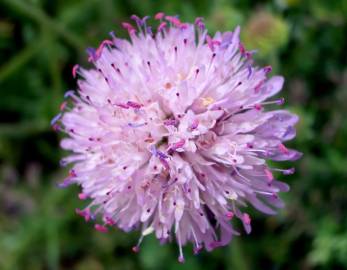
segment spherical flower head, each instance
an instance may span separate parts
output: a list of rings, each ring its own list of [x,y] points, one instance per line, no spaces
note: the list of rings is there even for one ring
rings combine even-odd
[[[276,179],[279,173],[292,174],[294,169],[283,170],[269,167],[266,160],[282,161],[298,159],[302,154],[286,147],[283,143],[295,137],[295,125],[299,118],[285,110],[265,110],[268,105],[280,106],[284,99],[266,101],[281,90],[284,78],[277,76],[269,77],[270,67],[261,68],[253,65],[252,51],[246,51],[239,39],[240,28],[236,28],[233,32],[217,33],[212,38],[208,35],[202,18],[197,18],[194,24],[182,22],[176,17],[158,13],[155,17],[158,27],[154,32],[147,24],[147,18],[132,17],[138,28],[129,23],[122,23],[123,27],[129,32],[130,40],[117,38],[112,32],[110,40],[103,41],[98,49],[88,49],[89,59],[95,67],[87,70],[76,65],[73,69],[73,76],[78,77],[78,90],[65,93],[66,100],[61,107],[62,111],[52,122],[54,128],[69,135],[61,141],[61,147],[70,151],[70,155],[62,159],[62,165],[73,164],[68,177],[59,185],[64,187],[76,182],[81,188],[80,199],[90,202],[85,208],[75,211],[87,221],[96,221],[95,229],[104,234],[114,227],[127,231],[137,229],[141,231],[140,241],[133,249],[136,253],[144,236],[154,233],[161,242],[176,240],[179,247],[179,261],[184,262],[182,246],[190,242],[194,244],[194,253],[204,249],[209,250],[228,244],[234,235],[240,234],[232,227],[240,222],[248,234],[251,230],[251,216],[243,210],[248,203],[262,212],[272,215],[283,204],[277,193],[288,190],[288,186]]]

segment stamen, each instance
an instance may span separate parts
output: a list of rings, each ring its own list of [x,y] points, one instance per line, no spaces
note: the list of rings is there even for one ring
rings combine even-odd
[[[64,103],[63,101],[59,107],[60,111],[62,111],[66,108],[67,104],[67,101],[64,101]]]
[[[295,173],[295,168],[284,169],[272,168],[273,171],[278,171],[284,174],[285,175],[290,175]]]
[[[250,214],[244,213],[242,217],[242,219],[245,224],[250,225],[251,223],[251,219],[249,215]]]
[[[241,55],[245,55],[245,53],[246,51],[244,46],[240,41],[239,46],[239,50],[241,54]]]
[[[127,103],[128,106],[134,108],[134,109],[138,109],[142,107],[143,107],[143,105],[135,102],[129,101]]]
[[[140,250],[140,246],[143,240],[144,236],[145,235],[141,235],[136,246],[132,247],[132,251],[135,253],[138,253]]]
[[[194,254],[196,255],[197,254],[201,251],[202,247],[199,243],[196,236],[195,232],[192,226],[191,227],[191,231],[194,239],[195,245],[195,246],[193,250],[194,250]]]
[[[147,27],[146,24],[146,21],[151,17],[147,15],[148,16],[146,16],[141,19],[142,24],[146,30]]]
[[[60,113],[57,115],[51,120],[50,125],[52,126],[61,118],[62,114],[63,113]]]
[[[94,228],[98,231],[103,233],[107,233],[108,231],[108,229],[104,226],[99,224],[95,224]]]
[[[131,19],[135,21],[139,28],[140,28],[140,25],[141,27],[143,23],[141,19],[136,15],[131,15],[130,18]]]
[[[88,62],[91,62],[97,60],[96,56],[96,52],[95,49],[90,47],[91,48],[87,48],[86,51],[89,56],[88,58]]]
[[[205,28],[205,25],[203,21],[203,18],[202,17],[198,17],[195,19],[195,23],[202,32]]]
[[[258,190],[254,190],[256,193],[264,195],[273,196],[274,194],[275,193],[269,192]]]
[[[179,121],[175,119],[168,119],[163,121],[164,125],[168,126],[173,125],[174,126],[178,125]]]
[[[72,72],[73,78],[76,78],[77,74],[77,70],[79,67],[79,65],[77,64],[75,64],[72,69]]]
[[[157,150],[156,153],[156,154],[159,158],[166,159],[169,157],[162,152]]]
[[[278,145],[280,151],[284,154],[288,154],[289,152],[289,150],[284,146],[286,145],[283,145],[282,143]]]
[[[133,245],[132,250],[134,253],[138,253],[140,250],[139,246],[134,246]]]
[[[170,168],[169,164],[166,159],[159,157],[159,159],[162,164],[166,170],[169,170]]]
[[[69,177],[70,177],[73,178],[71,177],[76,177],[77,175],[75,171],[76,170],[71,169],[69,172]]]
[[[62,131],[61,127],[57,124],[53,124],[55,125],[52,125],[52,129],[55,131]]]
[[[153,33],[152,28],[153,27],[150,26],[146,27],[146,33],[151,36],[153,36]]]
[[[184,257],[181,255],[178,257],[178,262],[180,263],[184,263],[185,261]]]
[[[136,31],[134,27],[129,23],[125,22],[123,22],[122,25],[122,27],[128,31],[129,35],[131,35],[135,33]]]
[[[84,209],[86,210],[81,210],[77,208],[75,210],[76,214],[78,214],[78,215],[83,217],[87,223],[91,218],[91,216],[90,209],[88,208]]]
[[[250,65],[247,66],[248,72],[247,80],[248,78],[249,80],[252,74],[252,66]]]
[[[157,32],[161,32],[167,25],[167,23],[165,22],[161,22],[158,27],[157,30]]]
[[[178,262],[182,263],[186,262],[185,261],[182,249],[182,245],[181,240],[180,233],[178,230],[177,235],[179,249],[179,253]]]
[[[70,178],[72,177],[69,177],[65,179],[61,182],[56,185],[60,188],[65,188],[72,184],[73,183],[73,179]]]
[[[102,53],[103,48],[107,45],[111,45],[109,46],[113,45],[113,42],[109,40],[105,39],[107,40],[102,41],[102,42],[98,48],[97,47],[96,54],[96,58],[99,59]]]
[[[115,43],[116,37],[114,31],[110,31],[109,34],[112,38]]]
[[[154,227],[152,226],[147,227],[144,231],[143,229],[142,235],[145,236],[149,235],[150,234],[154,231]]]
[[[165,14],[162,12],[158,12],[154,17],[154,19],[158,20],[162,20],[164,18]]]
[[[147,122],[143,123],[133,123],[129,122],[128,125],[129,127],[136,128],[141,127],[147,125]]]
[[[175,151],[175,150],[183,147],[185,143],[185,139],[181,139],[181,140],[171,145],[168,150],[168,151],[172,150],[170,151]]]
[[[272,71],[272,67],[271,66],[268,66],[264,67],[264,72],[267,74],[271,72]]]
[[[283,105],[285,101],[284,98],[279,98],[281,99],[271,101],[263,102],[259,104],[255,104],[254,107],[255,109],[260,110],[262,109],[264,105],[273,105],[271,104],[279,105]]]
[[[179,27],[181,23],[179,19],[177,17],[169,16],[165,16],[165,19],[174,25],[174,26]]]
[[[182,23],[178,26],[181,27],[179,28],[183,30],[188,28],[189,25],[186,23]]]
[[[106,216],[105,218],[106,222],[105,223],[110,226],[112,226],[116,224],[116,222],[111,218]]]
[[[208,45],[208,47],[212,50],[210,51],[214,51],[214,46],[213,45],[212,38],[208,35],[206,35],[206,41]]]
[[[129,109],[129,106],[127,104],[117,103],[115,105],[124,109]]]
[[[257,50],[250,50],[252,51],[247,51],[245,52],[245,56],[247,59],[251,59],[254,54],[257,53]]]
[[[283,105],[285,103],[285,99],[283,97],[279,99],[276,101],[277,106],[278,105]]]
[[[295,173],[295,168],[289,168],[291,169],[284,170],[281,172],[285,175],[290,175]]]
[[[268,169],[266,169],[268,168],[264,169],[264,171],[268,181],[268,183],[271,183],[274,179],[272,172]]]
[[[79,193],[78,196],[80,200],[84,200],[88,198],[88,195],[84,193]]]
[[[190,127],[190,130],[193,130],[197,128],[199,124],[199,120],[197,118],[193,120],[193,122]]]
[[[230,211],[226,213],[226,218],[227,216],[228,220],[230,220],[234,217],[234,213]]]
[[[256,104],[255,103],[254,108],[259,111],[262,109],[262,105],[260,104]]]
[[[66,98],[70,97],[74,95],[74,91],[72,90],[67,91],[64,95],[64,98]]]

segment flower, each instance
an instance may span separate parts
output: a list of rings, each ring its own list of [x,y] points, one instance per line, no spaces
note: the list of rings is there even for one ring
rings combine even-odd
[[[283,105],[284,99],[265,101],[281,90],[284,79],[279,76],[268,77],[271,67],[260,68],[253,65],[252,51],[246,51],[239,39],[240,28],[236,28],[233,32],[217,33],[213,38],[208,35],[202,18],[196,18],[195,24],[183,23],[176,17],[158,13],[155,17],[158,22],[158,29],[154,34],[146,22],[148,17],[141,19],[135,15],[131,18],[136,22],[138,30],[128,22],[121,25],[129,32],[130,41],[118,38],[111,32],[112,40],[103,41],[98,49],[88,49],[89,59],[95,67],[88,70],[76,65],[73,69],[73,76],[78,78],[78,91],[67,91],[62,111],[52,122],[54,128],[69,135],[61,141],[61,147],[72,152],[62,160],[62,165],[73,164],[68,177],[59,185],[63,187],[75,183],[81,186],[80,200],[90,200],[85,209],[75,211],[87,221],[96,220],[95,229],[105,234],[114,226],[126,231],[141,229],[141,237],[133,250],[138,251],[143,237],[153,232],[162,243],[176,239],[179,249],[179,261],[184,262],[182,246],[189,242],[193,242],[195,253],[204,248],[208,251],[228,244],[234,235],[240,234],[232,226],[240,220],[248,234],[251,230],[251,216],[243,210],[248,203],[265,214],[275,214],[275,209],[284,206],[277,193],[289,190],[287,185],[277,180],[274,173],[292,174],[294,169],[283,170],[269,167],[265,161],[297,160],[302,154],[288,148],[282,143],[295,137],[294,126],[298,120],[297,116],[285,110],[265,111],[267,105]]]

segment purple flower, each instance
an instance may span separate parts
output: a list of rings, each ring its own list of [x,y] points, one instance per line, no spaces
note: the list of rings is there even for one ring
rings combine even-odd
[[[195,253],[203,248],[209,250],[228,244],[234,235],[239,234],[232,226],[240,221],[248,234],[251,230],[251,216],[245,212],[245,205],[250,204],[260,211],[271,215],[276,213],[275,209],[284,206],[277,194],[282,191],[288,191],[288,186],[276,179],[279,172],[285,175],[294,173],[294,169],[281,170],[267,166],[267,160],[281,161],[298,159],[302,154],[286,147],[283,143],[294,138],[298,117],[285,110],[264,110],[268,105],[281,106],[283,99],[267,101],[281,90],[284,79],[279,76],[268,77],[271,67],[261,68],[253,65],[252,51],[246,51],[239,39],[239,27],[232,32],[218,33],[213,37],[208,36],[202,18],[196,19],[195,24],[183,23],[176,17],[160,13],[155,16],[159,26],[155,34],[147,30],[146,20],[132,15],[139,30],[129,23],[122,24],[129,33],[130,41],[118,38],[111,32],[112,40],[103,41],[98,49],[88,49],[89,59],[95,67],[88,70],[76,65],[73,69],[73,76],[78,76],[78,91],[67,93],[62,112],[51,121],[55,129],[69,135],[61,141],[61,147],[71,152],[62,161],[62,165],[73,164],[71,172],[61,186],[76,183],[82,187],[78,198],[91,201],[86,208],[76,212],[87,220],[96,220],[95,229],[106,234],[113,225],[126,231],[136,229],[141,230],[140,241],[132,250],[138,251],[143,237],[153,232],[161,242],[176,240],[179,247],[179,261],[184,262],[182,246],[189,242],[193,243]]]

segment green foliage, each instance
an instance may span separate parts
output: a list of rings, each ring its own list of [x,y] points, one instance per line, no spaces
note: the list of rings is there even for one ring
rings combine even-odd
[[[74,269],[78,270],[121,269],[241,269],[347,269],[347,217],[345,207],[347,203],[347,127],[345,102],[347,98],[347,24],[347,0],[286,0],[266,1],[234,0],[145,1],[79,0],[68,1],[30,0],[1,0],[0,5],[0,179],[0,269]],[[76,197],[79,188],[57,189],[55,185],[67,172],[58,167],[59,160],[64,154],[59,150],[58,137],[49,126],[50,119],[56,114],[64,92],[76,87],[71,75],[71,68],[75,63],[86,64],[85,47],[95,47],[114,29],[118,35],[125,35],[118,25],[132,14],[153,15],[159,11],[180,15],[183,19],[193,21],[195,16],[204,16],[210,32],[230,30],[238,24],[242,25],[244,42],[249,49],[259,48],[258,61],[262,64],[272,64],[275,73],[281,73],[287,78],[283,94],[287,101],[286,107],[300,115],[297,139],[289,144],[304,152],[304,158],[297,163],[297,174],[283,179],[291,185],[291,192],[283,195],[288,205],[275,218],[254,214],[252,235],[235,238],[230,246],[196,256],[192,254],[191,247],[185,247],[186,264],[180,266],[177,261],[177,249],[174,244],[162,246],[152,237],[145,238],[140,254],[131,253],[131,247],[137,242],[138,234],[115,231],[105,235],[97,232],[74,213],[74,208],[84,205]]]

